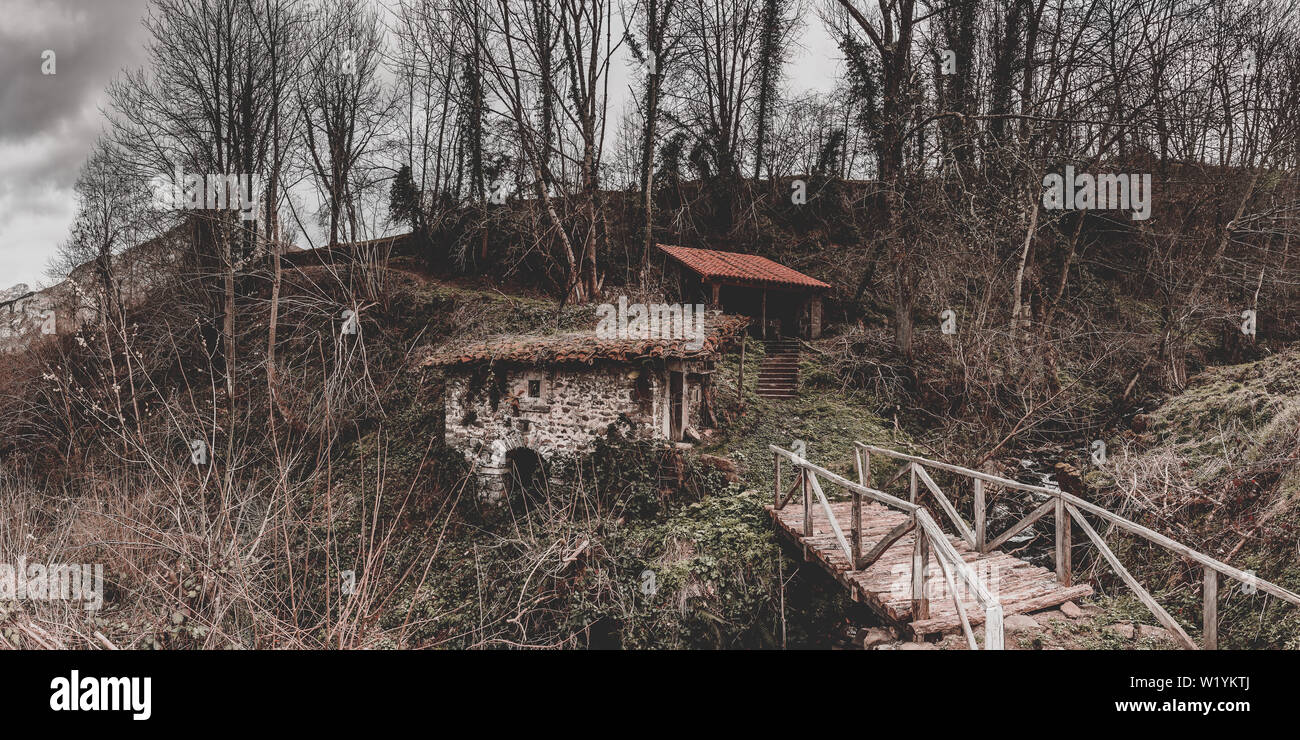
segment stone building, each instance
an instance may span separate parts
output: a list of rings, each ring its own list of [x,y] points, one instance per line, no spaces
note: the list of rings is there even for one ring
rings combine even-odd
[[[601,338],[592,330],[541,336],[507,336],[440,349],[422,361],[424,367],[440,368],[444,377],[445,438],[448,445],[462,451],[478,473],[481,493],[488,498],[500,497],[513,481],[530,482],[555,456],[582,452],[623,418],[647,438],[679,443],[700,438],[700,430],[714,426],[713,376],[719,356],[741,337],[749,319],[712,312],[705,318],[703,342],[678,339]]]

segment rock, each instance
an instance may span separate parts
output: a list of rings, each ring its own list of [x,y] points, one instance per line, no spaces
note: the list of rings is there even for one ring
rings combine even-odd
[[[1067,619],[1066,615],[1057,609],[1052,609],[1035,612],[1032,617],[1038,622],[1040,626],[1053,621],[1063,621]]]
[[[1151,425],[1151,416],[1147,414],[1136,414],[1131,421],[1131,429],[1136,433],[1140,434],[1148,430]]]
[[[1137,630],[1137,634],[1139,638],[1143,638],[1161,640],[1171,640],[1172,636],[1170,632],[1160,627],[1148,625],[1138,625]]]
[[[858,631],[855,641],[858,645],[865,649],[869,649],[875,646],[891,642],[895,640],[895,636],[888,630],[880,628],[874,628],[863,629]]]
[[[1083,474],[1078,468],[1068,462],[1059,462],[1054,465],[1054,477],[1059,487],[1065,492],[1077,495],[1083,494],[1087,488],[1083,480]]]
[[[1135,636],[1135,630],[1133,624],[1129,623],[1120,623],[1111,625],[1111,629],[1122,638],[1131,639]]]
[[[936,645],[928,642],[906,642],[901,644],[896,648],[899,650],[936,650],[939,648]]]
[[[1005,617],[1003,625],[1007,632],[1014,633],[1038,629],[1040,625],[1031,616],[1020,614],[1014,614],[1009,616]]]
[[[1084,611],[1072,601],[1066,601],[1059,606],[1060,612],[1070,619],[1076,619],[1080,618],[1084,615]]]
[[[700,463],[715,468],[724,474],[729,483],[736,483],[740,480],[738,468],[735,462],[727,458],[713,455],[701,454],[699,458]]]

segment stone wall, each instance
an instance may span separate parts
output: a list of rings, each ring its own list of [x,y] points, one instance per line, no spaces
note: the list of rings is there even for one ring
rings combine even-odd
[[[99,320],[102,289],[96,263],[89,262],[79,266],[62,282],[38,291],[30,291],[25,284],[0,291],[0,354],[20,352],[44,336],[68,334]],[[174,230],[162,236],[131,248],[112,257],[112,273],[115,287],[125,307],[132,308],[140,305],[157,285],[169,275],[183,245],[184,230]]]
[[[509,472],[507,453],[519,447],[531,449],[547,460],[556,455],[582,452],[624,414],[649,438],[667,439],[669,435],[667,371],[629,365],[495,369],[495,379],[483,368],[450,372],[445,384],[446,442],[463,453],[477,467],[484,495],[493,499],[503,491]],[[491,400],[493,382],[501,390],[494,410]]]

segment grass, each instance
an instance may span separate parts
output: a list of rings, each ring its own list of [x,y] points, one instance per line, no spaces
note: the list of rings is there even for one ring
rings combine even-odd
[[[791,449],[797,439],[805,442],[807,458],[819,465],[854,480],[853,442],[860,441],[893,447],[906,446],[905,438],[876,414],[871,399],[862,394],[808,388],[808,378],[824,377],[827,372],[818,353],[805,351],[801,355],[801,388],[793,399],[768,399],[757,396],[757,375],[764,355],[762,343],[750,340],[745,359],[744,408],[737,411],[734,420],[724,428],[720,437],[700,451],[730,457],[740,464],[745,484],[769,493],[773,484],[773,457],[768,445]],[[732,352],[719,364],[724,378],[735,379],[738,368],[738,355]],[[735,389],[733,384],[725,390],[724,401],[735,403]],[[873,472],[884,475],[886,466],[877,469],[873,460]]]

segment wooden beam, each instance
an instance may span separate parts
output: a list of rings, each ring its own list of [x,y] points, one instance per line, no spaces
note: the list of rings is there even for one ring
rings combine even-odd
[[[847,491],[857,490],[864,496],[874,501],[908,512],[915,511],[918,507],[901,499],[874,488],[859,485],[832,472],[816,466],[786,450],[774,445],[769,445],[769,450],[781,455],[800,468],[807,467],[815,468],[821,477]]]
[[[746,338],[742,332],[741,341],[738,374],[737,396],[739,408],[743,409],[745,405],[744,382],[744,374],[746,350]]]
[[[1056,504],[1055,499],[1044,503],[1027,515],[1001,535],[988,544],[986,551],[990,551],[996,549],[1012,537],[1055,509]]]
[[[1000,603],[985,607],[985,650],[1004,650],[1003,614]]]
[[[936,558],[957,611],[962,628],[971,650],[978,650],[978,645],[972,629],[963,603],[947,564],[946,558],[942,556],[941,551],[936,551]]]
[[[916,522],[914,518],[909,517],[908,519],[891,529],[873,548],[862,560],[857,570],[865,570],[873,564],[904,535],[915,528]]]
[[[828,518],[828,522],[844,554],[850,565],[855,561],[853,551],[848,543],[828,500],[818,482],[816,473],[810,470],[806,470],[806,474],[816,496],[822,505]]]
[[[861,494],[855,490],[851,495],[851,541],[852,553],[850,561],[850,570],[857,570],[861,557],[862,541],[861,536],[862,528],[861,523],[862,517]]]
[[[1203,572],[1203,647],[1207,650],[1218,650],[1217,600],[1218,582],[1219,574],[1211,568],[1206,567]]]
[[[1182,645],[1188,649],[1197,649],[1196,645],[1181,627],[1164,608],[1160,606],[1119,561],[1116,555],[1073,505],[1065,504],[1066,508],[1080,527],[1093,542],[1112,568],[1165,628],[1171,632]]]
[[[777,506],[774,508],[781,509],[786,505],[787,505],[792,498],[795,492],[800,488],[802,481],[802,468],[797,476],[793,484],[783,497],[779,500]]]
[[[975,534],[960,516],[952,504],[923,467],[915,464],[915,473],[931,492],[950,519],[968,545],[975,547]]]
[[[1300,605],[1300,595],[1279,586],[1246,573],[1234,567],[1192,549],[1168,537],[1064,491],[1022,483],[951,464],[935,461],[855,441],[855,445],[900,461],[922,463],[930,467],[970,476],[1004,488],[1039,493],[1054,497],[1059,497],[1078,510],[1096,515],[1117,527],[1161,545],[1204,566],[1244,583],[1253,583],[1256,588],[1293,604]]]
[[[928,564],[928,549],[929,538],[923,530],[918,529],[914,536],[914,544],[912,558],[912,611],[911,616],[913,621],[929,619],[929,600],[925,590],[926,578],[926,571]],[[916,635],[917,639],[922,636]]]
[[[805,537],[810,537],[813,533],[811,497],[812,495],[809,480],[810,474],[807,468],[800,468],[800,481],[802,486],[803,498],[804,519],[803,526]]]
[[[1055,501],[1055,551],[1056,573],[1058,582],[1066,586],[1072,585],[1072,557],[1070,515],[1065,509],[1065,503],[1059,496]]]
[[[780,455],[774,453],[774,508],[779,509],[782,507],[782,499],[781,495],[782,491],[781,481],[782,477],[782,460]]]
[[[981,553],[987,553],[986,526],[986,507],[983,480],[973,479],[974,495],[974,511],[976,546],[977,551]]]

